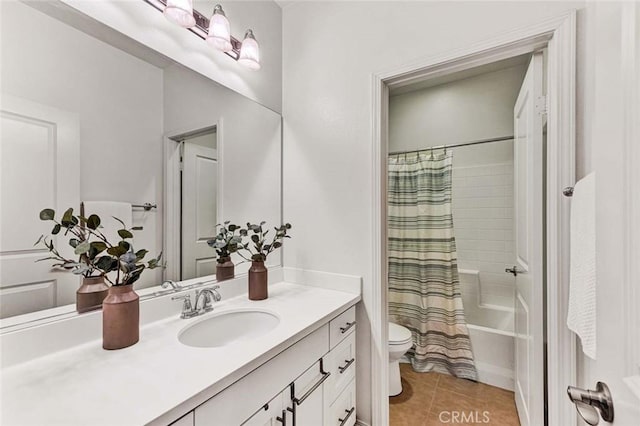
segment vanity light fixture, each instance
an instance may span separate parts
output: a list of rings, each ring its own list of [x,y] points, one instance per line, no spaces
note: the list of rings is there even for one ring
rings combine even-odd
[[[204,40],[206,40],[217,49],[252,70],[257,70],[261,68],[259,50],[259,46],[251,29],[248,29],[242,42],[231,35],[229,22],[220,4],[215,6],[210,20],[192,7],[193,0],[142,0],[165,15],[168,20],[188,29],[188,30]]]
[[[223,52],[230,52],[233,48],[230,38],[231,37],[230,30],[230,24],[220,4],[217,4],[214,9],[212,16],[209,23],[207,41],[217,49]]]
[[[196,21],[193,15],[193,11],[192,0],[167,0],[163,13],[168,20],[184,28],[190,28],[196,25]]]
[[[259,46],[255,38],[251,29],[246,31],[245,37],[242,43],[238,60],[238,62],[247,67],[251,69],[256,70],[260,69],[259,50]]]

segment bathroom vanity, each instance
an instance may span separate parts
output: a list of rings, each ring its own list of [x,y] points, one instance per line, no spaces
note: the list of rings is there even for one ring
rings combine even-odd
[[[41,339],[43,347],[47,345],[43,336],[56,334],[54,322],[2,335],[3,357],[13,364],[2,368],[2,424],[127,425],[289,425],[354,425],[356,418],[355,304],[360,300],[359,282],[346,291],[296,284],[284,281],[269,285],[269,299],[252,303],[239,289],[246,289],[246,277],[220,283],[222,300],[216,303],[212,312],[186,320],[180,318],[180,303],[169,301],[176,293],[147,300],[141,304],[143,323],[140,342],[131,347],[115,351],[102,350],[99,333],[94,339],[51,353],[25,352],[25,362],[15,362],[21,339]],[[238,340],[226,335],[208,342],[183,343],[180,338],[193,326],[210,327],[214,334],[222,328],[239,335]],[[233,318],[243,318],[244,314],[267,315],[278,321],[257,334],[233,325]],[[91,329],[92,314],[75,318]],[[251,327],[251,323],[238,319],[244,328]],[[225,327],[218,319],[231,318]],[[83,328],[77,324],[70,329]]]

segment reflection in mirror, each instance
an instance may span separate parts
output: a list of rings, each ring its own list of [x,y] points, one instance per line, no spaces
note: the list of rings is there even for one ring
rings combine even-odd
[[[33,261],[46,256],[48,250],[32,246],[41,234],[50,233],[51,223],[39,220],[38,213],[47,206],[61,212],[72,206],[77,213],[81,203],[106,206],[100,217],[108,217],[124,205],[132,226],[144,228],[134,233],[133,246],[147,249],[151,255],[163,251],[167,269],[146,270],[134,287],[142,295],[155,293],[163,279],[179,280],[205,276],[212,279],[216,263],[215,252],[205,241],[215,235],[215,224],[228,220],[240,225],[264,221],[273,226],[281,224],[281,117],[277,113],[240,95],[89,18],[49,2],[0,2],[0,50],[2,66],[0,73],[0,202],[0,308],[1,328],[38,317],[73,313],[80,277],[51,270],[51,263]],[[74,254],[63,235],[53,237],[55,245]],[[280,265],[280,253],[269,258],[270,266]],[[246,263],[236,267],[236,276],[249,269]],[[156,209],[135,208],[146,203],[158,205]]]
[[[176,138],[180,144],[181,162],[181,261],[180,279],[184,280],[216,274],[216,253],[206,242],[215,236],[215,227],[217,223],[217,178],[218,174],[216,144],[216,128]]]

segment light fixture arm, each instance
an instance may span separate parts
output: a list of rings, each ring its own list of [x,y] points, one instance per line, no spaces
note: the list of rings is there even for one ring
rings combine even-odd
[[[208,34],[209,23],[209,19],[196,10],[194,8],[193,13],[196,22],[196,26],[187,29],[205,41]],[[240,54],[240,50],[242,42],[230,35],[230,41],[232,46],[232,50],[224,53],[236,61],[238,60]],[[166,0],[142,0],[152,6],[159,11],[162,12],[166,6]]]

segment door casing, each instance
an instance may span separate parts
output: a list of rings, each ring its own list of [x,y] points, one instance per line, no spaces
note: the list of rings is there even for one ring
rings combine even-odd
[[[388,407],[387,292],[386,214],[387,199],[386,193],[388,141],[388,111],[389,89],[491,63],[545,48],[548,50],[547,85],[546,213],[545,249],[547,309],[547,379],[548,425],[576,425],[575,409],[567,402],[564,389],[576,380],[576,340],[565,324],[568,302],[569,264],[569,213],[570,201],[562,195],[562,188],[575,185],[575,148],[576,126],[575,118],[576,70],[576,10],[567,13],[542,21],[536,25],[518,29],[464,48],[429,57],[401,67],[372,75],[372,191],[373,241],[371,254],[373,258],[371,328],[372,424],[387,425],[389,417]]]

